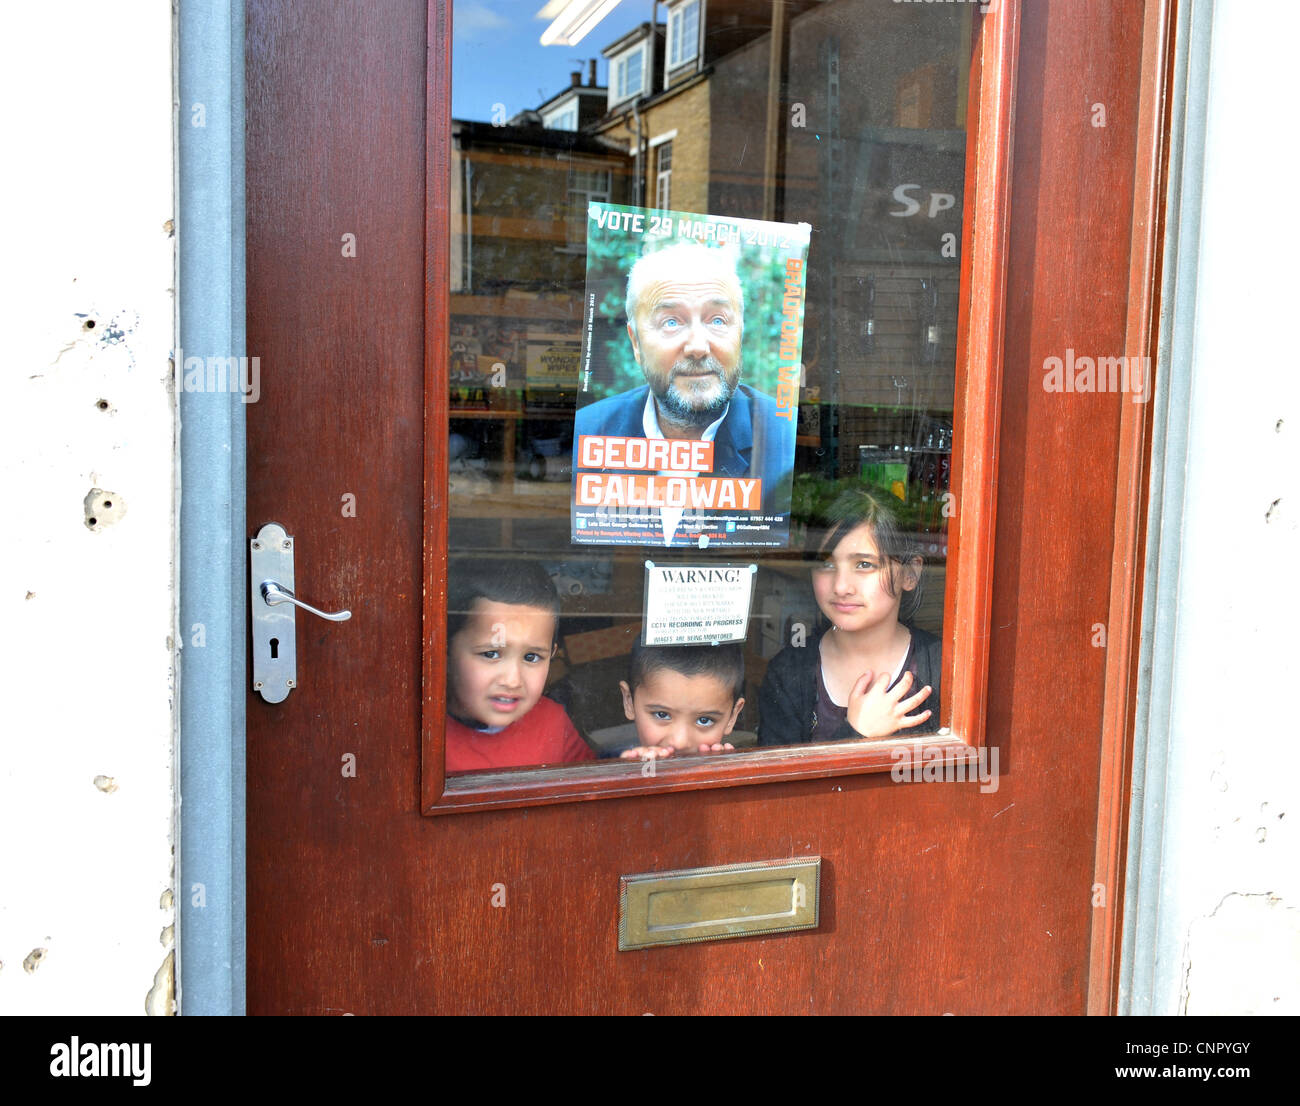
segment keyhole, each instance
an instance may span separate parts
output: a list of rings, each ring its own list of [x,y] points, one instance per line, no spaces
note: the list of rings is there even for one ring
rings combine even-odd
[[[270,651],[271,659],[278,659],[278,638],[270,638]]]

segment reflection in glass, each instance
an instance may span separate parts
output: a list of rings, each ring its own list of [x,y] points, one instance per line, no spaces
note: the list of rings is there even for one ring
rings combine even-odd
[[[634,4],[622,0],[576,45],[540,47],[541,22],[492,23],[478,4],[455,31],[451,178],[450,479],[450,580],[490,554],[543,569],[558,592],[561,614],[545,686],[596,757],[681,755],[699,747],[773,745],[934,730],[939,719],[938,650],[945,587],[966,108],[972,5],[901,5],[888,0],[719,0]],[[788,551],[725,551],[759,565],[748,640],[737,650],[744,673],[715,658],[666,657],[639,648],[646,561],[701,563],[709,551],[573,545],[570,540],[573,439],[584,317],[589,206],[591,202],[811,224]],[[492,635],[480,602],[476,609],[453,613]],[[660,741],[638,738],[638,717],[657,723]],[[618,332],[628,323],[615,304],[604,322]],[[514,753],[513,766],[555,758]],[[924,683],[935,688],[927,702],[912,701]],[[868,668],[880,685],[856,687]],[[678,715],[685,730],[665,737]],[[721,741],[682,736],[712,731]]]

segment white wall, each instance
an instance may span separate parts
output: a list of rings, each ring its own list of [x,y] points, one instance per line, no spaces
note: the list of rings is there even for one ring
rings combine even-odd
[[[1291,2],[1243,3],[1220,1],[1214,15],[1191,399],[1191,428],[1175,653],[1175,686],[1159,919],[1164,956],[1153,1013],[1300,1014],[1300,728],[1295,694],[1300,687],[1300,404],[1300,357],[1296,351],[1296,327],[1300,319],[1300,227],[1291,197],[1300,175],[1295,128],[1288,120],[1294,97],[1294,44],[1300,40],[1300,10]]]
[[[170,1012],[173,767],[173,402],[168,373],[174,326],[172,12],[166,0],[127,4],[61,0],[0,8],[0,39],[9,44],[0,74],[5,107],[6,401],[0,408],[0,441],[5,475],[5,540],[0,545],[0,623],[5,629],[3,755],[0,765],[0,1014],[143,1014],[152,989],[151,1012]],[[88,528],[84,501],[99,488],[95,529]]]

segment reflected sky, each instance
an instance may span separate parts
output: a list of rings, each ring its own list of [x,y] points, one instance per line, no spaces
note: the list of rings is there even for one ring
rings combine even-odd
[[[538,105],[570,85],[570,72],[581,69],[586,84],[588,59],[598,58],[597,83],[607,85],[608,63],[599,52],[639,23],[651,21],[653,0],[622,0],[579,44],[542,47],[538,40],[550,21],[536,17],[546,0],[453,0],[453,118],[492,121],[494,104],[504,104],[506,118]],[[659,21],[667,19],[663,3],[659,5]]]

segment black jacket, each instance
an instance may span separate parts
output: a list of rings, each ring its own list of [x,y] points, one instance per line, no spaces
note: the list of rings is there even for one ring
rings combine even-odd
[[[761,747],[811,742],[820,676],[820,643],[823,631],[800,647],[786,646],[769,664],[759,694],[758,743]],[[927,685],[932,687],[931,695],[909,713],[915,715],[931,709],[932,716],[921,725],[900,731],[902,736],[914,736],[938,731],[940,710],[941,640],[926,630],[910,627],[912,641],[904,671],[913,671],[914,679],[910,695]],[[862,739],[845,720],[834,734],[834,740]]]

